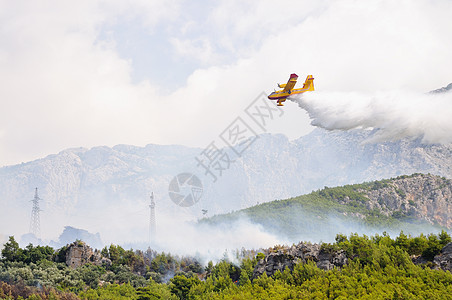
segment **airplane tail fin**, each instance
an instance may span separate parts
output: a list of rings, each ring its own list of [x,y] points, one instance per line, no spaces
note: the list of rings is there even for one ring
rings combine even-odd
[[[314,86],[313,82],[314,78],[312,75],[308,75],[305,82],[303,86],[303,89],[306,89],[307,87],[307,91],[314,91]]]

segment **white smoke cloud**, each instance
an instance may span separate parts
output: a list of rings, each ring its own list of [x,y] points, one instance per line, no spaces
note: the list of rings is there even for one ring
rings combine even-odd
[[[288,98],[296,103],[310,115],[312,125],[329,130],[378,129],[371,141],[378,141],[397,140],[403,138],[421,138],[423,143],[452,143],[452,93],[430,94],[422,94],[404,91],[392,91],[369,93],[345,92],[321,92],[317,91]]]
[[[160,201],[156,210],[156,235],[150,243],[149,222],[149,211],[146,202],[138,199],[123,200],[119,203],[109,203],[106,196],[99,192],[95,194],[100,200],[80,205],[73,214],[61,211],[49,214],[48,210],[43,212],[42,219],[42,231],[46,233],[43,243],[48,243],[52,240],[58,242],[65,225],[86,230],[92,234],[99,233],[104,247],[112,244],[121,245],[127,249],[131,248],[145,250],[151,245],[153,249],[159,252],[167,252],[177,255],[198,257],[204,264],[211,260],[216,261],[222,259],[226,253],[232,262],[234,258],[233,254],[234,250],[267,248],[279,244],[287,244],[291,241],[281,234],[271,233],[260,225],[252,222],[245,216],[225,223],[216,224],[198,223],[198,219],[191,210],[174,205],[166,207]],[[0,237],[15,234],[16,240],[20,240],[21,234],[14,232],[0,233]],[[48,238],[50,232],[53,238]],[[27,228],[22,228],[23,233]]]
[[[387,89],[404,88],[419,91],[430,90],[450,82],[452,66],[450,55],[452,47],[450,16],[452,2],[447,0],[374,1],[282,1],[276,10],[273,1],[222,1],[207,5],[192,1],[166,1],[164,5],[157,1],[78,1],[74,5],[50,0],[34,3],[0,0],[0,79],[2,83],[0,90],[0,166],[28,161],[72,147],[125,144],[144,145],[149,143],[176,144],[204,147],[252,101],[264,90],[268,91],[294,71],[301,76],[313,73],[319,90],[351,91],[372,91],[383,86]],[[284,117],[270,125],[268,132],[283,133],[292,140],[312,130],[306,117],[287,109]]]
[[[266,231],[261,225],[253,223],[244,216],[237,220],[221,224],[210,225],[208,224],[198,224],[191,222],[182,222],[175,219],[165,218],[159,227],[157,234],[158,239],[157,244],[157,249],[181,255],[196,255],[206,262],[210,260],[216,261],[222,259],[226,253],[230,260],[235,261],[232,252],[244,248],[248,250],[253,249],[267,248],[279,244],[288,244],[290,241],[281,235],[273,234]]]

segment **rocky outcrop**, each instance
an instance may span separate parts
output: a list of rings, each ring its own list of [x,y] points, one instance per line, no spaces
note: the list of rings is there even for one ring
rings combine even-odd
[[[448,228],[452,228],[452,196],[452,181],[443,177],[426,174],[415,174],[411,176],[403,176],[390,180],[383,181],[379,187],[368,190],[363,190],[363,193],[370,199],[366,204],[369,209],[376,208],[384,214],[396,217],[404,217],[406,216],[424,220],[432,224],[438,224]]]
[[[441,251],[441,253],[434,258],[433,262],[434,264],[436,269],[441,269],[445,271],[449,271],[452,272],[452,243],[448,243]]]
[[[383,214],[397,218],[409,217],[409,218],[426,221],[433,225],[438,225],[448,228],[452,228],[452,196],[452,180],[435,175],[415,173],[409,176],[403,175],[396,178],[383,180],[376,182],[372,182],[373,186],[369,188],[359,188],[357,191],[363,194],[368,200],[364,203],[369,210],[376,209]],[[356,200],[349,197],[345,197],[342,199],[335,199],[342,204],[346,204]],[[363,215],[356,214],[351,216],[364,218]],[[344,215],[350,215],[345,212]]]
[[[309,260],[316,262],[317,266],[322,269],[327,270],[333,269],[335,267],[341,267],[347,264],[348,260],[343,250],[333,251],[329,251],[321,248],[320,244],[313,244],[299,243],[298,245],[294,245],[290,247],[281,247],[275,251],[275,249],[267,251],[266,257],[260,260],[254,269],[253,278],[257,278],[265,272],[268,276],[272,276],[275,272],[279,271],[283,272],[287,266],[291,271],[297,263],[305,263]]]
[[[335,267],[341,267],[348,263],[348,259],[344,250],[342,250],[330,252],[327,251],[322,249],[319,253],[317,264],[318,267],[324,270],[330,270],[334,268]]]
[[[285,246],[267,250],[265,258],[259,260],[253,272],[253,278],[257,278],[265,273],[270,277],[278,271],[282,272],[287,268],[292,271],[294,267],[297,263],[305,263],[310,260],[316,263],[317,267],[324,270],[330,270],[336,267],[342,267],[348,263],[348,259],[344,250],[334,250],[323,248],[318,244],[310,244],[300,243],[291,247]],[[411,258],[414,264],[419,265],[429,265],[435,269],[443,269],[441,270],[452,272],[452,242],[446,245],[441,251],[441,253],[435,256],[433,262],[428,260],[421,256]]]
[[[69,267],[76,268],[89,263],[99,266],[104,265],[111,265],[111,260],[107,258],[101,256],[100,252],[96,249],[95,251],[88,245],[81,241],[77,241],[70,244],[67,249],[66,256],[66,263]]]

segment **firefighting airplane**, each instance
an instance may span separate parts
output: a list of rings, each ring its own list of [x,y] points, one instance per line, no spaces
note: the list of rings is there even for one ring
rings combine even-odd
[[[297,89],[293,89],[297,81],[298,76],[294,73],[291,74],[287,84],[278,84],[278,87],[283,88],[283,90],[276,91],[272,93],[268,96],[268,99],[273,100],[277,100],[278,106],[283,106],[282,103],[286,101],[287,97],[295,94],[299,94],[303,93],[307,91],[314,91],[314,87],[313,82],[314,79],[312,75],[308,75],[304,84],[302,88]]]

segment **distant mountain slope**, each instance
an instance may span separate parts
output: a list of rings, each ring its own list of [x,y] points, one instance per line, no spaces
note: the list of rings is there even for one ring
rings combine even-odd
[[[292,142],[282,135],[263,134],[214,182],[197,164],[195,159],[204,149],[173,145],[169,146],[150,145],[143,147],[119,145],[112,148],[104,147],[69,149],[32,162],[0,168],[0,202],[2,209],[0,220],[1,233],[20,235],[28,231],[34,187],[38,187],[41,199],[41,231],[45,238],[55,238],[68,225],[100,233],[106,241],[110,240],[106,231],[110,231],[112,236],[137,239],[147,235],[149,212],[149,195],[152,190],[156,194],[157,223],[164,218],[179,218],[179,213],[194,219],[202,216],[202,209],[207,209],[209,215],[223,213],[278,199],[290,198],[327,186],[335,186],[392,177],[420,172],[452,178],[452,145],[424,145],[419,139],[377,143],[366,142],[374,135],[373,131],[356,130],[345,132],[333,132],[318,129]],[[189,208],[182,208],[173,204],[168,195],[168,185],[172,178],[180,172],[191,172],[201,179],[205,190],[200,202]]]
[[[398,141],[378,143],[368,142],[376,132],[372,131],[354,130],[345,132],[339,131],[329,132],[317,129],[310,134],[295,141],[296,145],[299,168],[302,177],[302,181],[306,188],[305,192],[325,186],[335,186],[393,177],[405,174],[422,173],[429,173],[452,178],[452,145],[427,145],[422,143],[420,139],[403,139]]]
[[[385,231],[398,233],[403,230],[407,233],[415,233],[435,231],[441,228],[452,229],[452,222],[450,218],[452,211],[452,180],[428,174],[414,174],[410,176],[401,176],[397,178],[331,188],[325,188],[308,194],[285,200],[278,200],[262,204],[228,214],[219,215],[201,220],[200,223],[217,224],[223,224],[243,218],[261,225],[266,231],[280,235],[286,235],[291,241],[297,241],[301,239],[315,241],[324,240],[332,240],[335,234],[340,232],[348,234],[352,232],[378,232]]]
[[[442,87],[442,88],[431,91],[430,93],[441,93],[448,92],[452,91],[452,83],[448,84],[446,87]]]

